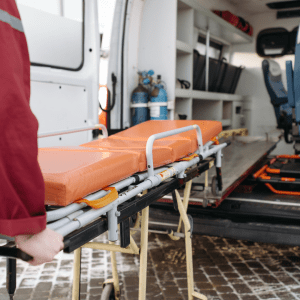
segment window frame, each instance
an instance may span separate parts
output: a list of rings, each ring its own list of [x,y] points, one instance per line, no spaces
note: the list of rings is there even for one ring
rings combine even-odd
[[[33,62],[30,62],[30,65],[36,67],[47,67],[55,69],[65,70],[70,71],[79,71],[83,68],[84,62],[84,38],[85,20],[85,9],[84,11],[85,5],[85,0],[82,0],[82,40],[82,49],[81,62],[78,67],[74,68],[66,67],[55,65],[45,64]]]

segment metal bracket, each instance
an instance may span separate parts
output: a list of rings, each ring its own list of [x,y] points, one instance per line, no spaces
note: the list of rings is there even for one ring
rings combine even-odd
[[[188,218],[190,225],[190,235],[192,239],[192,237],[193,230],[194,224],[193,219],[191,215],[187,215],[188,217]]]
[[[117,240],[118,238],[118,217],[120,216],[120,212],[117,211],[117,207],[113,207],[108,213],[108,239],[113,242]]]
[[[173,206],[175,211],[179,211],[178,206],[177,199],[176,198],[175,189],[172,193]]]
[[[130,244],[130,220],[128,217],[127,219],[121,222],[120,225],[120,246],[123,248],[125,248],[129,246]]]

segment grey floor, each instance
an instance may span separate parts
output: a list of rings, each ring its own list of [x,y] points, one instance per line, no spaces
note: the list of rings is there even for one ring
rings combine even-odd
[[[300,299],[300,249],[296,247],[257,243],[204,236],[193,236],[193,244],[195,289],[205,295],[211,300],[236,300],[276,299],[285,300]],[[177,299],[187,299],[184,241],[174,242],[164,235],[150,234],[149,239],[147,300]],[[18,286],[14,300],[22,300],[71,299],[72,275],[72,254],[61,253],[53,262],[35,268],[23,262],[18,262]],[[81,299],[91,300],[100,299],[103,281],[111,275],[109,254],[104,251],[84,249],[82,260],[82,274]],[[131,300],[138,299],[138,256],[117,254],[123,300]],[[0,261],[0,300],[8,299],[5,288],[5,261],[2,257]],[[103,241],[105,237],[97,239]]]

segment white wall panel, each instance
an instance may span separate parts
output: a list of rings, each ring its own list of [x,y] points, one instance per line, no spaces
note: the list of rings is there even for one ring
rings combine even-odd
[[[39,134],[62,130],[87,127],[87,126],[92,124],[88,124],[88,104],[87,93],[84,87],[46,83],[31,81],[31,98],[30,102],[31,108],[34,114],[39,117]],[[91,131],[87,132],[84,132],[39,139],[39,147],[54,146],[77,145],[85,141],[88,141],[89,136],[91,140]]]

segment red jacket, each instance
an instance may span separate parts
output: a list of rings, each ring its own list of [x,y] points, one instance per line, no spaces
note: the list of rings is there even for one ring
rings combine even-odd
[[[37,159],[38,150],[37,143],[37,137],[38,123],[29,106],[30,92],[30,63],[26,40],[15,1],[11,0],[0,0],[0,131],[0,234],[11,236],[22,234],[31,234],[38,233],[46,227],[46,220],[44,204],[44,183],[42,175]]]

